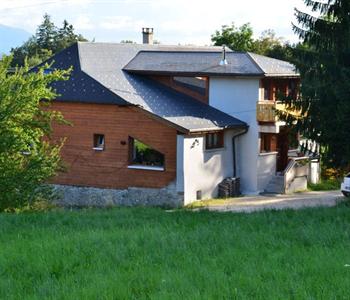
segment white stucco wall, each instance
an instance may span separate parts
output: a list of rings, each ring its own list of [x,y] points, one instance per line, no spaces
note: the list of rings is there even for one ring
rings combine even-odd
[[[176,189],[177,193],[183,193],[184,191],[184,136],[182,135],[177,135],[177,155],[176,162],[177,166],[176,173]]]
[[[277,153],[278,152],[271,152],[267,153],[261,153],[258,158],[258,188],[260,192],[263,192],[266,187],[276,173]]]
[[[203,135],[199,136],[178,136],[178,152],[181,152],[181,147],[183,147],[183,156],[178,153],[177,180],[177,189],[180,193],[183,186],[183,188],[185,205],[197,200],[197,191],[201,191],[202,199],[208,199],[217,197],[218,189],[218,185],[224,178],[233,176],[233,163],[232,142],[233,130],[225,131],[224,140],[224,148],[220,149],[210,150],[205,150],[205,138]]]
[[[243,194],[255,194],[259,192],[257,166],[258,168],[259,142],[259,129],[256,117],[256,105],[259,98],[259,78],[242,78],[210,77],[209,86],[209,104],[214,107],[227,113],[245,122],[249,125],[249,129],[247,133],[241,136],[236,139],[237,163],[237,174],[241,179],[241,189]]]

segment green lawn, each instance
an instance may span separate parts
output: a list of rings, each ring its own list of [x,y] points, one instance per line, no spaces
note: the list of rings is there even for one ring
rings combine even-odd
[[[344,266],[350,263],[350,206],[343,202],[338,207],[330,208],[309,209],[298,211],[274,211],[249,214],[243,214],[181,211],[169,212],[159,209],[131,208],[121,208],[105,210],[59,211],[15,214],[0,214],[0,299],[349,299],[350,267]]]

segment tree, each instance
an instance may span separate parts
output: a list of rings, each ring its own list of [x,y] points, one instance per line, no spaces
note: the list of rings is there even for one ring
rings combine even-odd
[[[47,192],[43,187],[43,183],[56,174],[60,167],[60,151],[63,141],[55,142],[49,140],[52,122],[64,122],[61,114],[49,109],[50,102],[56,95],[50,84],[55,81],[68,79],[69,71],[56,70],[49,74],[45,74],[44,69],[50,67],[46,65],[35,72],[28,72],[28,66],[17,68],[11,75],[7,72],[11,63],[11,57],[3,57],[0,63],[0,180],[0,211],[9,208],[18,208],[32,203]]]
[[[58,30],[55,25],[51,20],[51,18],[47,13],[46,15],[45,13],[43,22],[38,27],[36,33],[36,42],[39,48],[54,51],[56,47],[56,42],[58,35]]]
[[[38,27],[36,31],[36,34],[31,37],[21,46],[11,49],[12,57],[13,55],[12,63],[12,67],[19,66],[23,66],[26,58],[29,66],[34,66],[44,61],[54,54],[68,47],[77,41],[88,41],[80,34],[76,34],[73,25],[69,24],[65,19],[61,28],[57,28],[55,24],[51,21],[51,17],[45,13],[43,21]]]
[[[263,31],[261,35],[258,39],[253,39],[253,29],[249,23],[244,24],[238,28],[232,22],[232,26],[224,25],[222,26],[221,31],[217,31],[212,35],[211,39],[216,46],[227,45],[231,49],[235,51],[247,51],[275,58],[289,61],[291,58],[291,50],[292,46],[290,45],[281,38],[276,36],[275,32],[270,29]]]
[[[231,26],[225,25],[222,26],[221,31],[217,30],[211,37],[212,42],[217,46],[225,45],[235,51],[252,51],[254,46],[253,31],[252,26],[248,23],[244,24],[238,28],[232,22]]]
[[[296,10],[298,25],[294,25],[294,30],[304,42],[293,51],[294,62],[301,75],[301,96],[297,99],[286,99],[286,103],[290,108],[301,110],[305,117],[301,119],[288,118],[287,121],[291,124],[295,124],[304,136],[317,142],[321,145],[324,163],[329,166],[348,169],[350,165],[350,137],[349,133],[350,123],[350,2],[346,0],[330,0],[324,2],[305,0],[305,4],[315,12],[320,13],[318,17]]]
[[[55,44],[56,44],[56,48],[54,50],[55,53],[60,51],[68,47],[75,42],[80,41],[88,41],[80,34],[76,34],[74,28],[72,24],[69,24],[67,20],[64,20],[62,28],[58,29]]]
[[[283,38],[276,36],[274,30],[269,29],[262,32],[260,38],[254,41],[253,52],[270,57],[287,61],[291,60],[292,53],[291,52],[292,46],[287,42],[285,42]]]

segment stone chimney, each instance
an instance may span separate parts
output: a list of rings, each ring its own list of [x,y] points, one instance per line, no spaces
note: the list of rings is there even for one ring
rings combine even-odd
[[[153,44],[153,28],[142,28],[143,44]]]

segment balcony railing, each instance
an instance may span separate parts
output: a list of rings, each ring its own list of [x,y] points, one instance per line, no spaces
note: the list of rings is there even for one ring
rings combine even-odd
[[[287,114],[290,114],[297,118],[301,117],[301,112],[297,111],[287,110],[285,105],[279,102],[271,101],[259,101],[261,102],[257,102],[257,121],[262,122],[274,122],[278,121],[277,111],[279,111],[283,112]]]
[[[272,101],[263,101],[261,102],[257,102],[257,121],[262,122],[273,122],[277,121],[276,110],[276,102]]]

